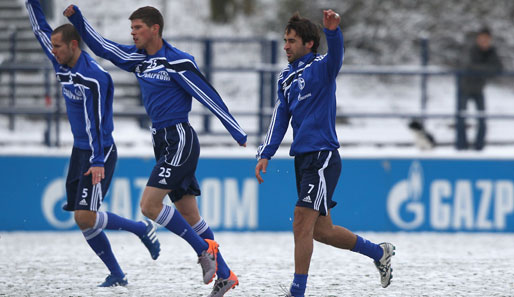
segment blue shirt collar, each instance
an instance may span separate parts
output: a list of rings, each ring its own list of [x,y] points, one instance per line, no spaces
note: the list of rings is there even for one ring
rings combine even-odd
[[[144,54],[152,58],[158,56],[164,56],[165,54],[165,48],[172,48],[171,44],[169,44],[166,40],[162,39],[163,43],[162,47],[154,54],[152,55],[148,54],[148,52],[144,49],[138,50],[138,53]]]
[[[314,58],[315,54],[316,53],[311,52],[307,54],[296,60],[291,63],[290,64],[293,69],[296,69],[303,66],[308,63]]]

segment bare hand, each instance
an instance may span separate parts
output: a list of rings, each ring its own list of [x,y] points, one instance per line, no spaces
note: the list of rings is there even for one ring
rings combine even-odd
[[[330,9],[328,10],[324,10],[323,13],[323,26],[329,30],[334,30],[338,27],[340,22],[340,18],[339,14]]]
[[[88,171],[84,174],[86,176],[91,174],[92,176],[92,184],[94,185],[100,182],[101,182],[101,180],[105,178],[104,167],[90,167]]]
[[[71,17],[75,12],[74,7],[75,6],[71,5],[69,6],[64,10],[63,15],[67,17]]]
[[[263,183],[263,179],[261,176],[260,172],[262,171],[262,173],[266,173],[267,165],[268,167],[268,161],[270,160],[262,158],[264,159],[260,159],[257,164],[255,170],[255,175],[259,183],[259,184]]]
[[[238,144],[241,145],[239,146],[246,147],[246,142],[242,144]]]

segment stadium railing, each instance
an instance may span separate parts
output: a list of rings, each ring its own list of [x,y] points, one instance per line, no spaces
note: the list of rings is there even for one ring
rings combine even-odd
[[[277,75],[284,65],[277,65],[278,41],[274,39],[262,38],[213,38],[173,37],[174,42],[186,42],[202,44],[203,50],[201,56],[201,69],[208,80],[212,81],[214,73],[258,73],[258,89],[259,107],[257,111],[245,112],[232,112],[236,116],[258,116],[258,126],[256,131],[248,134],[256,137],[256,142],[260,142],[267,128],[275,100],[276,83]],[[0,78],[9,77],[9,82],[0,82],[0,88],[8,91],[0,93],[6,99],[4,104],[0,99],[0,114],[8,116],[9,130],[15,130],[15,116],[26,115],[46,119],[45,142],[46,146],[60,146],[60,120],[66,114],[62,104],[60,88],[54,77],[53,70],[49,64],[28,64],[21,62],[4,61],[0,66]],[[338,112],[337,119],[356,118],[372,118],[425,119],[453,119],[457,116],[456,111],[449,111],[445,113],[430,113],[426,111],[427,95],[427,81],[430,76],[453,76],[457,85],[461,75],[466,74],[460,70],[450,70],[426,65],[427,60],[425,56],[421,66],[403,67],[353,67],[347,65],[341,69],[340,75],[395,76],[420,77],[420,105],[419,112]],[[217,43],[242,44],[255,43],[260,45],[261,51],[261,63],[255,63],[251,66],[216,66],[213,47]],[[45,98],[46,105],[26,106],[17,104],[18,90],[30,88],[31,84],[16,79],[16,73],[34,72],[43,77],[43,84],[39,83],[43,90],[39,96]],[[142,122],[146,117],[146,113],[143,107],[139,106],[126,106],[121,109],[114,109],[114,117],[139,118]],[[203,126],[197,133],[216,135],[212,130],[210,121],[212,114],[206,110],[194,111],[190,115],[203,117]],[[485,117],[489,119],[503,119],[514,120],[514,114],[491,114],[461,113],[460,116],[471,118]],[[499,76],[514,76],[514,72],[502,72]],[[114,67],[104,67],[111,72],[120,71]],[[14,51],[17,46],[11,46]],[[115,78],[115,85],[119,83]]]

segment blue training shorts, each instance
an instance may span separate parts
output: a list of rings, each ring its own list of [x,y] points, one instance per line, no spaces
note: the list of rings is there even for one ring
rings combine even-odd
[[[65,211],[83,210],[98,211],[99,208],[107,192],[111,182],[117,161],[117,151],[115,143],[104,149],[104,179],[99,183],[93,186],[92,183],[92,175],[84,175],[89,169],[91,165],[89,161],[92,155],[92,151],[80,149],[73,147],[66,183],[67,204],[62,207]]]
[[[199,196],[201,193],[199,185],[195,175],[200,152],[200,148],[198,138],[196,133],[189,123],[181,123],[154,131],[153,134],[154,154],[156,159],[156,164],[153,169],[146,186],[172,190],[168,195],[173,203],[179,200],[185,195],[190,195]]]
[[[341,170],[341,160],[337,150],[332,151],[317,151],[295,156],[295,168],[298,197],[296,206],[305,207],[319,211],[320,215],[328,216],[328,210],[338,204],[332,200],[332,196],[337,185]]]

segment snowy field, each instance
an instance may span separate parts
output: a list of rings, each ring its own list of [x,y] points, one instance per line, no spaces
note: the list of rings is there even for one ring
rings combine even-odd
[[[461,233],[359,233],[376,243],[386,240],[396,244],[396,255],[393,259],[394,276],[392,284],[386,289],[380,288],[379,275],[370,259],[360,255],[319,244],[315,245],[307,291],[308,296],[514,296],[514,235],[486,233],[473,234]],[[162,230],[158,234],[162,247],[161,256],[157,261],[153,261],[144,247],[135,236],[124,233],[112,232],[108,233],[114,251],[129,280],[128,287],[96,288],[107,274],[107,270],[86,244],[79,231],[71,232],[22,232],[0,233],[0,296],[208,296],[212,285],[202,285],[201,271],[193,251],[185,242],[177,236]],[[292,279],[293,267],[293,233],[219,233],[216,238],[220,243],[222,252],[229,265],[239,275],[240,285],[234,290],[230,291],[225,296],[281,296],[281,286],[287,286]]]

